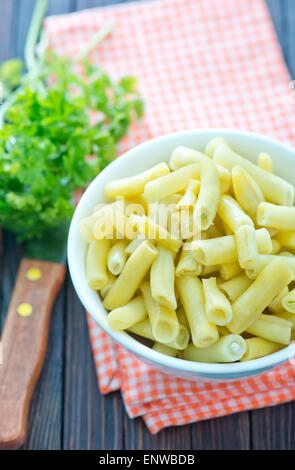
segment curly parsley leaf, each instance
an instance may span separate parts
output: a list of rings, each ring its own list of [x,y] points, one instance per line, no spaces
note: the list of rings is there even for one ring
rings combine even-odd
[[[143,113],[143,103],[136,88],[136,78],[126,76],[116,83],[102,70],[86,61],[78,65],[69,59],[56,57],[53,52],[49,50],[34,78],[23,79],[23,85],[17,93],[14,102],[6,114],[6,122],[0,130],[0,226],[16,234],[18,240],[22,241],[40,237],[50,228],[55,227],[71,218],[73,211],[72,195],[74,191],[86,186],[115,156],[116,144],[127,132],[133,120],[141,117]]]

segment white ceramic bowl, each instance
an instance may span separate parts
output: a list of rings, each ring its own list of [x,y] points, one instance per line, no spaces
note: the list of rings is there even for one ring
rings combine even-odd
[[[224,129],[203,130],[189,131],[165,135],[146,142],[136,147],[119,157],[97,176],[84,193],[75,211],[70,227],[68,243],[68,260],[71,277],[77,293],[83,305],[101,327],[116,341],[133,353],[143,361],[165,373],[192,380],[199,380],[201,377],[206,380],[232,380],[249,377],[270,370],[287,361],[292,355],[294,350],[292,345],[265,357],[250,361],[230,364],[212,364],[192,362],[166,356],[147,347],[125,333],[112,330],[106,320],[107,314],[97,293],[90,288],[86,280],[84,262],[85,258],[86,244],[81,237],[79,229],[79,221],[91,213],[94,205],[105,201],[104,194],[104,187],[106,183],[114,179],[131,176],[151,167],[159,162],[164,160],[168,161],[172,151],[175,147],[180,145],[202,150],[208,141],[214,137],[219,136],[224,137],[232,148],[239,151],[251,160],[256,161],[258,153],[263,152],[269,153],[273,160],[275,173],[295,185],[295,150],[288,146],[266,137],[250,133]]]

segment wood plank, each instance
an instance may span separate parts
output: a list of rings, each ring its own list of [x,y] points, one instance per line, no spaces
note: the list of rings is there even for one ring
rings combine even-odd
[[[192,424],[192,449],[199,450],[245,450],[250,448],[250,437],[249,414],[248,411],[210,420],[200,422]]]
[[[76,0],[49,0],[48,5],[46,16],[52,15],[63,14],[77,10],[76,9]]]
[[[251,415],[252,449],[269,450],[284,450],[295,449],[294,428],[295,430],[295,402],[253,411]]]
[[[63,288],[58,297],[52,312],[48,346],[45,363],[37,386],[35,392],[30,411],[28,436],[24,449],[57,450],[62,448],[63,397],[63,378],[64,362],[63,351],[64,347],[63,343],[64,331],[64,315],[65,293]]]
[[[90,8],[94,8],[104,6],[108,6],[113,4],[124,3],[131,1],[129,0],[76,0],[76,6],[77,10],[80,10]],[[136,1],[140,1],[142,0],[138,0]]]
[[[123,405],[119,393],[114,393],[107,396],[102,396],[99,391],[93,356],[90,343],[85,311],[79,301],[70,280],[67,284],[66,336],[65,355],[65,377],[64,400],[64,441],[63,445],[65,449],[123,449]]]
[[[185,450],[186,449],[191,449],[191,425],[187,425],[176,427],[172,427],[164,429],[155,435],[151,435],[142,418],[129,419],[125,413],[124,426],[124,448],[130,450],[144,449],[149,450],[155,449],[156,450],[162,449],[166,450],[168,449],[172,450],[179,449]]]
[[[266,0],[270,15],[274,25],[278,39],[283,50],[284,48],[284,37],[285,33],[284,26],[284,8],[281,4],[285,3],[285,0],[281,1],[273,0]]]
[[[285,38],[286,36],[286,53],[285,51],[286,60],[292,79],[295,79],[295,43],[294,45],[295,39],[295,4],[294,0],[286,0],[286,5],[283,9],[284,15],[284,21],[286,25]]]
[[[15,21],[14,9],[14,5],[13,1],[9,0],[2,0],[1,3],[0,28],[0,63],[5,60],[11,58],[16,53],[14,52],[15,46],[14,41],[13,32]]]
[[[34,395],[30,413],[28,435],[24,449],[62,449],[63,398],[64,346],[65,294],[64,288],[59,295],[52,313],[51,324],[47,354],[44,367]],[[15,12],[17,24],[15,42],[16,52],[18,56],[23,57],[23,49],[35,1],[28,0],[25,2],[19,0],[15,0],[16,8]],[[52,14],[71,11],[71,0],[51,0],[49,3],[48,13]],[[10,262],[15,259],[14,251],[19,249],[13,244],[14,248],[10,250]],[[13,265],[16,273],[17,260]],[[12,288],[14,276],[11,276],[12,281],[10,287]]]
[[[293,402],[274,407],[251,411],[250,413],[251,445],[252,449],[295,449],[294,431],[295,403]],[[295,31],[295,5],[293,0],[267,0],[267,2],[282,50],[283,54],[292,77],[295,78],[295,59],[294,55],[295,51],[294,47]]]
[[[1,331],[3,326],[10,299],[14,284],[14,282],[19,264],[22,254],[22,250],[20,246],[15,244],[14,238],[6,232],[3,232],[3,246],[2,267],[3,277],[1,286],[2,294],[1,324]]]

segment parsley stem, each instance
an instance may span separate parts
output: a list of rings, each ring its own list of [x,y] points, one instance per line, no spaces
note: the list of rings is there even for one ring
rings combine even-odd
[[[31,21],[26,41],[24,54],[25,56],[25,61],[28,71],[28,72],[23,78],[30,75],[31,72],[36,70],[38,66],[38,62],[35,53],[36,46],[42,25],[43,20],[47,6],[47,0],[38,0],[35,7]],[[14,102],[20,88],[18,88],[12,93],[11,93],[5,101],[0,107],[0,130],[4,124],[5,116],[6,112]]]
[[[107,37],[112,31],[114,27],[114,23],[110,21],[110,23],[105,24],[91,39],[82,50],[78,55],[75,61],[78,62],[85,60],[91,51]]]
[[[38,0],[35,7],[29,29],[26,41],[24,53],[25,58],[25,62],[28,70],[29,71],[37,67],[37,61],[35,53],[35,50],[42,25],[43,20],[47,7],[47,0]]]

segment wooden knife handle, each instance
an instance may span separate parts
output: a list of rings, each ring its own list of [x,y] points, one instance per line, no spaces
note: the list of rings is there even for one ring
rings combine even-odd
[[[0,449],[18,448],[24,443],[26,435],[29,408],[32,396],[44,362],[48,337],[51,309],[57,294],[64,280],[66,269],[63,264],[26,259],[23,259],[20,265],[6,319],[1,340],[2,346],[2,355],[0,350]]]

